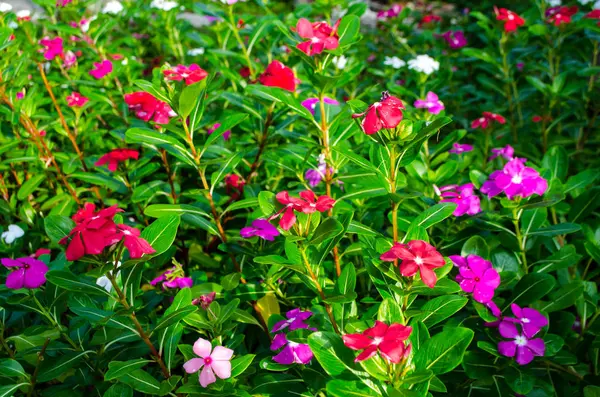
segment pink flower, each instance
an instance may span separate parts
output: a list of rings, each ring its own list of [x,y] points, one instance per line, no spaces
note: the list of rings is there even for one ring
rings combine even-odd
[[[489,159],[490,161],[496,158],[501,156],[508,160],[512,160],[514,156],[514,149],[511,145],[507,145],[503,148],[495,148],[491,149],[493,154],[491,155]]]
[[[198,305],[204,309],[205,310],[207,310],[212,302],[213,302],[216,296],[216,292],[212,292],[201,296],[200,297],[193,300],[192,299],[192,304],[194,305]]]
[[[141,258],[145,254],[151,254],[156,252],[152,247],[145,239],[140,237],[140,230],[123,224],[117,225],[117,230],[122,236],[124,245],[128,250],[131,258],[136,259]]]
[[[104,77],[113,71],[113,65],[111,61],[107,60],[103,60],[103,61],[98,63],[94,63],[95,68],[90,71],[89,74],[93,77],[97,79],[100,79]]]
[[[469,144],[467,144],[453,143],[453,148],[448,151],[450,153],[459,154],[472,151],[473,150],[473,146]]]
[[[71,107],[81,107],[85,105],[89,100],[89,99],[81,95],[77,92],[73,92],[68,96],[66,97],[67,105]]]
[[[559,26],[562,24],[569,24],[571,21],[571,17],[579,11],[577,6],[566,7],[568,6],[559,6],[557,7],[553,7],[547,10],[546,15],[548,18],[547,22],[554,24],[555,26]]]
[[[174,266],[164,272],[159,276],[153,279],[150,283],[153,287],[161,283],[164,289],[171,288],[176,288],[180,289],[187,288],[191,288],[193,285],[193,280],[189,277],[185,277],[182,269],[178,266]]]
[[[454,49],[458,49],[463,47],[467,45],[467,41],[464,35],[464,31],[446,31],[442,36],[449,46],[450,48]]]
[[[426,242],[421,240],[413,240],[406,244],[396,243],[386,252],[380,256],[380,260],[392,262],[399,259],[402,261],[399,266],[401,275],[405,277],[410,277],[415,275],[419,270],[422,282],[430,288],[434,288],[437,281],[437,276],[433,269],[445,265],[445,261],[443,257],[433,246]]]
[[[29,257],[16,258],[18,259],[2,258],[1,261],[2,265],[13,270],[6,278],[6,287],[10,289],[20,289],[22,288],[33,289],[41,287],[46,281],[45,275],[49,270],[46,264],[40,260]]]
[[[220,128],[221,124],[219,123],[217,123],[207,130],[207,132],[209,135],[211,134],[219,128]],[[231,132],[232,131],[228,130],[224,132],[222,136],[225,140],[229,140],[229,139],[231,135]]]
[[[43,39],[38,42],[45,47],[44,56],[45,60],[52,60],[56,57],[63,57],[63,40],[60,36],[50,40],[48,36],[47,36]]]
[[[515,304],[511,304],[511,310],[516,318],[506,317],[502,320],[520,324],[523,330],[523,334],[528,338],[532,338],[544,327],[548,325],[548,319],[535,309],[529,308],[522,308]]]
[[[485,182],[480,190],[489,197],[493,197],[504,192],[508,198],[512,200],[516,195],[525,198],[534,194],[543,195],[549,186],[547,182],[535,169],[525,166],[526,159],[514,158],[507,163],[501,171],[496,171],[491,174],[489,180]]]
[[[98,166],[102,166],[108,163],[108,169],[113,172],[117,170],[119,163],[124,162],[129,159],[133,159],[137,160],[139,157],[139,152],[135,150],[129,149],[116,149],[100,157],[98,161],[93,165]]]
[[[402,121],[403,115],[402,110],[404,107],[400,99],[390,95],[388,92],[383,92],[380,102],[376,102],[369,107],[366,112],[351,115],[354,118],[360,117],[366,114],[366,116],[361,124],[365,133],[370,135],[376,133],[384,128],[389,129],[395,128]]]
[[[311,113],[314,117],[315,113],[316,106],[319,102],[319,98],[310,98],[301,102],[301,105],[311,112]],[[337,100],[326,97],[324,97],[324,102],[325,104],[334,105],[339,105],[339,102]]]
[[[264,219],[257,219],[252,222],[252,226],[242,228],[240,231],[240,235],[244,238],[250,238],[254,236],[258,236],[265,240],[274,241],[275,237],[280,234],[276,227],[274,226],[268,221]]]
[[[286,312],[286,316],[287,320],[282,320],[274,324],[274,325],[271,331],[273,333],[279,332],[287,328],[289,332],[299,329],[307,329],[311,330],[316,331],[316,329],[309,326],[310,325],[305,322],[314,314],[310,311],[303,311],[299,307]]]
[[[34,254],[30,255],[30,257],[38,258],[43,255],[50,255],[52,250],[44,248],[41,248],[37,250],[36,251]]]
[[[504,117],[498,114],[493,113],[489,112],[483,112],[482,117],[479,118],[472,121],[471,128],[475,129],[478,128],[485,129],[494,121],[504,125],[506,121]]]
[[[172,69],[164,70],[163,73],[168,80],[177,81],[184,80],[186,85],[190,85],[200,81],[204,79],[208,76],[208,73],[196,64],[192,64],[188,67],[180,64],[173,68]]]
[[[144,121],[148,121],[151,119],[158,124],[168,124],[171,116],[172,117],[176,116],[176,114],[167,103],[159,100],[147,92],[140,91],[128,94],[125,94],[124,99],[130,110],[134,111],[138,118]]]
[[[490,262],[476,255],[469,255],[465,260],[463,265],[459,265],[459,275],[457,275],[456,280],[460,285],[461,289],[465,292],[473,294],[473,299],[481,303],[487,303],[493,299],[495,290],[500,284],[500,277],[497,271],[495,270]]]
[[[72,0],[57,0],[56,3],[56,7],[64,7],[72,2]]]
[[[480,203],[480,198],[474,194],[474,185],[471,183],[461,185],[450,185],[439,188],[436,192],[442,199],[440,202],[451,202],[457,204],[457,207],[453,213],[453,215],[457,217],[465,214],[474,215],[481,212]]]
[[[326,22],[316,22],[311,24],[307,19],[302,18],[297,22],[296,30],[300,37],[308,40],[297,45],[297,48],[301,51],[310,56],[321,53],[325,49],[331,50],[335,49],[339,46],[337,30],[340,20],[332,27]]]
[[[24,91],[21,91],[17,92],[16,96],[16,100],[21,100],[25,97],[25,93]]]
[[[379,352],[383,358],[392,363],[397,364],[401,362],[409,356],[411,351],[411,345],[406,343],[412,331],[412,327],[396,323],[389,326],[381,321],[375,321],[375,325],[365,331],[361,334],[348,334],[343,336],[343,341],[346,346],[353,350],[364,350],[356,357],[355,362],[363,361],[372,357]]]
[[[515,13],[507,9],[503,8],[497,9],[495,6],[494,8],[496,15],[496,19],[505,21],[504,24],[504,28],[505,32],[511,32],[517,30],[517,28],[524,25],[525,20]]]
[[[292,198],[287,191],[282,191],[276,195],[276,199],[285,206],[276,216],[283,212],[284,213],[280,220],[279,225],[283,230],[288,230],[296,223],[296,218],[294,211],[305,213],[324,212],[332,208],[335,203],[335,200],[326,195],[323,195],[318,197],[310,190],[299,192],[300,198]]]
[[[380,19],[387,19],[396,17],[401,13],[402,9],[402,5],[398,4],[393,4],[392,7],[386,10],[380,11],[377,14],[377,18]]]
[[[414,102],[414,106],[417,108],[423,108],[427,109],[429,113],[438,115],[445,108],[443,102],[441,102],[436,94],[430,91],[428,92],[425,100],[419,99]]]
[[[285,334],[281,333],[276,335],[270,347],[270,349],[274,351],[284,347],[278,354],[273,357],[273,360],[278,363],[284,365],[290,365],[294,363],[306,365],[309,364],[313,357],[313,354],[308,344],[297,343],[290,340],[289,342]]]
[[[513,339],[512,341],[502,341],[498,343],[498,350],[500,354],[509,357],[516,357],[516,362],[520,365],[524,365],[528,364],[537,356],[543,357],[545,353],[545,345],[544,340],[540,338],[530,339],[518,331],[516,326],[514,323],[506,321],[502,321],[499,326],[499,332],[504,338]]]
[[[201,358],[192,358],[183,365],[184,370],[189,374],[198,372],[202,368],[199,378],[199,382],[202,387],[206,387],[216,381],[215,373],[221,379],[226,379],[231,377],[231,364],[230,360],[233,355],[234,351],[228,348],[221,346],[216,346],[213,351],[210,341],[200,338],[193,345],[193,352]]]
[[[77,56],[70,50],[65,53],[63,60],[63,66],[67,69],[68,69],[77,63]]]

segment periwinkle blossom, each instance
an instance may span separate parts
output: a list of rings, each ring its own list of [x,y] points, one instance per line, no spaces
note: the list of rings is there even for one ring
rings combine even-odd
[[[414,102],[414,106],[417,108],[422,108],[426,109],[429,113],[437,115],[443,110],[445,109],[443,102],[439,100],[438,96],[433,92],[429,91],[427,94],[426,99],[419,99]]]
[[[67,69],[71,68],[73,66],[77,63],[77,58],[76,54],[69,50],[64,54],[63,63],[63,67]]]
[[[6,287],[10,289],[19,289],[23,288],[32,289],[38,288],[46,282],[46,278],[45,276],[49,269],[45,263],[37,259],[29,257],[16,258],[18,259],[4,258],[1,259],[1,264],[13,271],[6,277]]]
[[[449,185],[436,189],[436,193],[443,199],[439,202],[449,202],[457,204],[456,210],[452,214],[457,217],[467,214],[472,216],[481,212],[480,199],[474,192],[474,185],[471,183],[460,185]]]
[[[283,347],[283,348],[278,354],[273,357],[273,360],[278,363],[284,365],[290,365],[294,363],[306,365],[310,363],[313,357],[313,353],[308,344],[299,343],[288,340],[285,334],[281,333],[275,336],[270,348],[273,352]]]
[[[197,48],[191,49],[187,51],[187,55],[191,56],[195,56],[202,55],[205,53],[205,49],[201,47]]]
[[[490,161],[498,157],[502,157],[508,160],[512,160],[514,156],[514,148],[509,145],[504,146],[506,147],[500,148],[495,148],[491,149],[492,153],[492,154],[489,159]]]
[[[113,71],[113,65],[111,61],[107,60],[103,60],[103,61],[95,63],[93,63],[94,67],[95,68],[91,70],[90,69],[89,74],[96,79],[100,79],[104,77]]]
[[[195,305],[200,306],[202,309],[207,310],[216,297],[216,291],[215,293],[214,291],[207,294],[202,295],[198,298],[196,298],[192,300],[192,304]]]
[[[274,241],[274,238],[280,234],[277,228],[268,221],[264,219],[257,219],[252,222],[252,226],[242,228],[240,231],[240,235],[244,238],[250,238],[256,236],[269,241]]]
[[[151,281],[150,283],[153,287],[161,283],[164,289],[170,288],[174,289],[177,288],[181,289],[186,288],[191,288],[193,285],[193,281],[190,277],[186,277],[183,275],[183,271],[179,266],[175,266],[163,273]]]
[[[333,57],[332,62],[332,63],[336,68],[341,70],[344,69],[348,62],[348,58],[342,55],[338,56]]]
[[[517,329],[517,324],[509,321],[502,321],[499,326],[499,332],[501,336],[508,339],[513,339],[510,341],[502,341],[498,343],[498,350],[501,355],[508,357],[515,357],[515,361],[520,365],[528,365],[536,356],[543,357],[545,353],[545,344],[543,338],[536,338],[528,337]]]
[[[124,7],[119,1],[113,0],[105,4],[105,5],[102,10],[102,13],[106,14],[110,14],[114,15],[118,14],[124,10]]]
[[[548,325],[548,319],[535,309],[529,308],[522,308],[513,303],[511,306],[511,310],[515,318],[511,317],[504,317],[503,320],[504,321],[520,324],[522,328],[524,336],[528,338],[532,338],[544,327]]]
[[[193,344],[193,352],[201,358],[193,358],[187,361],[183,366],[184,370],[189,374],[195,373],[201,370],[199,377],[199,383],[203,388],[217,381],[215,375],[221,379],[226,379],[231,377],[231,361],[234,351],[228,348],[221,346],[217,346],[213,349],[210,341],[200,338]]]
[[[405,66],[406,62],[396,56],[390,57],[386,56],[384,60],[384,65],[386,66],[390,66],[395,69],[399,69]]]
[[[466,144],[454,143],[452,149],[447,152],[459,155],[463,153],[469,152],[473,150],[473,146],[469,144]]]
[[[410,336],[412,331],[412,327],[396,323],[388,325],[380,321],[375,321],[374,326],[366,330],[361,334],[351,334],[343,335],[343,341],[346,346],[353,350],[363,350],[355,359],[355,362],[363,361],[373,357],[378,351],[384,359],[391,363],[397,364],[409,357],[411,350],[411,344],[406,342]]]
[[[300,198],[290,197],[288,192],[286,191],[279,192],[276,196],[277,201],[285,206],[277,213],[271,219],[283,213],[282,217],[280,218],[279,225],[283,230],[288,230],[295,224],[297,219],[295,213],[298,212],[309,214],[316,212],[324,212],[330,210],[335,204],[335,200],[328,196],[327,195],[317,196],[310,190],[306,190],[299,193]]]
[[[548,187],[548,183],[537,171],[530,167],[524,165],[527,160],[520,158],[514,158],[507,163],[502,170],[494,171],[490,176],[489,180],[484,183],[480,190],[489,197],[493,197],[503,192],[506,194],[507,198],[511,200],[518,196],[524,198],[528,197],[534,194],[543,195],[546,191]]]
[[[154,0],[150,3],[150,7],[158,9],[165,11],[169,11],[173,9],[178,7],[179,5],[178,3],[174,1],[164,0]]]
[[[286,312],[287,320],[282,320],[276,323],[273,327],[271,331],[272,333],[276,333],[281,331],[287,328],[288,331],[293,331],[299,329],[307,329],[311,330],[316,331],[316,329],[311,327],[305,322],[314,314],[310,311],[303,311],[298,308]]]
[[[23,236],[24,236],[24,231],[22,228],[15,224],[11,224],[6,231],[2,232],[1,237],[3,241],[7,244],[11,244],[17,239]]]
[[[56,57],[63,57],[63,40],[60,36],[53,39],[51,39],[47,36],[39,41],[39,44],[45,47],[44,54],[44,58],[47,60],[52,60]]]
[[[412,59],[408,61],[408,68],[415,71],[423,73],[427,75],[431,75],[435,71],[439,70],[439,66],[440,66],[439,62],[434,59],[428,55],[417,55],[416,58]]]
[[[451,49],[459,49],[467,45],[467,41],[463,31],[448,31],[441,35],[447,43]]]
[[[383,129],[392,129],[396,128],[403,118],[403,114],[402,110],[405,108],[401,100],[385,91],[383,92],[380,100],[370,105],[366,111],[362,113],[353,114],[351,118],[357,118],[366,115],[361,124],[364,132],[368,135],[374,134]]]
[[[394,4],[391,8],[377,12],[377,18],[380,19],[387,19],[397,17],[401,12],[403,8],[402,5],[398,4]]]
[[[5,2],[1,2],[0,5],[0,12],[2,13],[6,13],[12,10],[13,8],[14,7],[10,4]]]
[[[311,113],[314,117],[315,114],[315,110],[317,105],[320,101],[319,98],[314,97],[316,98],[309,98],[301,102],[301,105],[311,112]],[[325,97],[324,97],[323,101],[325,104],[338,106],[339,102],[336,100],[331,98]]]
[[[422,282],[430,288],[434,288],[437,281],[437,276],[433,269],[445,266],[445,261],[442,255],[430,244],[422,240],[413,240],[405,244],[395,242],[389,250],[380,255],[380,259],[384,261],[393,262],[397,260],[401,260],[399,266],[400,274],[405,277],[412,277],[419,271]]]
[[[457,267],[458,265],[459,274],[455,277],[463,292],[472,293],[474,300],[480,303],[486,303],[492,300],[496,289],[500,284],[501,280],[497,271],[493,268],[492,263],[476,255],[469,255],[465,258],[458,256],[451,256],[450,258]]]
[[[304,177],[305,179],[311,187],[315,187],[319,185],[319,184],[323,179],[326,175],[327,167],[324,154],[318,155],[318,161],[316,169],[310,169],[306,171]],[[330,166],[330,174],[334,171]]]
[[[494,122],[501,124],[505,124],[506,122],[505,118],[497,113],[487,112],[483,112],[481,117],[476,119],[471,122],[471,128],[476,129],[478,128],[485,129],[489,126]]]

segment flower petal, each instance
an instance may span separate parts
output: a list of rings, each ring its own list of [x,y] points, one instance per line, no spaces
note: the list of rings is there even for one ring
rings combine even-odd
[[[202,387],[206,387],[216,381],[216,378],[211,366],[205,365],[201,372],[199,376],[199,380],[200,384]]]
[[[513,339],[520,335],[514,323],[506,321],[502,321],[499,326],[499,332],[504,338],[508,338]]]
[[[210,356],[213,360],[218,361],[226,361],[230,360],[233,355],[234,351],[231,349],[221,346],[216,346]]]
[[[372,339],[362,334],[348,334],[343,336],[343,341],[346,346],[351,349],[356,350],[361,350],[366,348],[371,345],[373,341]]]
[[[184,363],[183,367],[186,372],[189,373],[194,373],[199,371],[202,367],[204,364],[204,359],[200,358],[193,358]]]
[[[211,352],[212,348],[211,342],[205,339],[201,338],[200,338],[194,343],[193,348],[194,353],[200,357],[204,358],[209,357]]]
[[[217,376],[221,379],[226,379],[231,377],[231,362],[227,360],[223,361],[215,360],[211,365],[211,367],[216,375]]]

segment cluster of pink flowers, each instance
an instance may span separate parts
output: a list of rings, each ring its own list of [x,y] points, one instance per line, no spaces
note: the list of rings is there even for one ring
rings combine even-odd
[[[316,197],[315,193],[310,190],[306,190],[299,193],[300,198],[290,197],[288,191],[283,191],[277,194],[276,197],[277,201],[285,206],[280,211],[270,218],[271,219],[275,218],[283,212],[278,225],[284,230],[289,230],[296,222],[296,217],[295,212],[310,214],[316,212],[324,212],[329,210],[335,205],[335,200],[326,195]]]
[[[138,118],[144,121],[148,121],[151,119],[158,124],[168,124],[170,117],[176,116],[176,114],[167,103],[159,100],[149,93],[142,91],[124,95],[124,99],[130,110],[134,111]]]
[[[548,183],[544,178],[540,176],[539,172],[530,167],[525,166],[526,159],[520,158],[513,158],[500,170],[494,171],[490,176],[489,180],[484,183],[480,190],[489,197],[493,197],[503,192],[505,193],[508,199],[512,199],[518,196],[522,198],[528,197],[534,194],[543,195],[546,191],[548,187]]]
[[[407,359],[410,355],[412,349],[411,344],[408,340],[412,331],[412,327],[396,323],[388,325],[380,321],[375,321],[374,326],[359,334],[351,334],[343,335],[343,341],[346,346],[353,350],[363,350],[355,359],[355,362],[363,361],[375,356],[378,352],[381,356],[390,363],[397,364]]]
[[[421,240],[413,240],[405,244],[395,242],[391,248],[380,256],[380,260],[392,262],[401,260],[399,267],[401,275],[405,277],[413,277],[418,271],[424,284],[433,289],[437,281],[437,276],[433,269],[445,266],[445,261],[442,255],[430,244]]]
[[[326,22],[317,22],[313,23],[302,17],[298,22],[295,30],[300,37],[307,40],[295,46],[300,50],[309,56],[320,54],[324,49],[331,50],[336,49],[339,45],[337,29],[340,22],[339,19],[333,27]]]
[[[391,129],[396,128],[403,118],[403,114],[402,110],[405,108],[400,99],[391,95],[387,92],[383,92],[380,101],[373,104],[366,111],[362,113],[352,115],[353,118],[361,117],[366,114],[366,115],[361,124],[364,132],[369,135],[377,133],[382,129]]]
[[[288,340],[287,335],[283,331],[290,332],[299,329],[307,329],[313,331],[317,331],[305,322],[314,314],[310,311],[303,311],[298,308],[286,312],[286,316],[287,320],[281,320],[274,325],[271,332],[276,334],[270,347],[271,351],[275,351],[283,348],[278,354],[273,357],[274,362],[285,365],[290,365],[294,363],[306,365],[310,363],[313,357],[313,353],[308,344],[299,343]]]

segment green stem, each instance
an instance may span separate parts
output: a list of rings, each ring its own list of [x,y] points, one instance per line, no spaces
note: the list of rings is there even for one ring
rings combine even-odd
[[[528,267],[525,250],[523,238],[520,227],[519,223],[520,215],[515,207],[512,209],[513,219],[513,223],[515,228],[515,232],[517,240],[522,261],[523,269],[526,275],[528,272]]]
[[[250,75],[250,79],[254,79],[254,71],[250,57],[247,49],[240,35],[235,22],[233,15],[233,7],[229,5],[228,9],[228,13],[230,25],[237,42],[242,49],[243,55],[246,61],[249,71]]]

